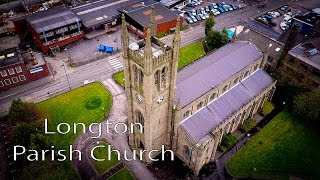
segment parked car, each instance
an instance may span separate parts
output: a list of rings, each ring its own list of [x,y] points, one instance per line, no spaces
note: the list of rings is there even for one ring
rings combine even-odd
[[[195,9],[191,10],[192,15],[195,16],[197,14],[195,10],[193,10]]]
[[[235,10],[239,8],[235,5],[231,4],[229,5]]]
[[[205,13],[205,9],[202,7],[200,10],[203,15]]]
[[[209,12],[210,11],[209,6],[206,6],[204,7],[206,12]]]
[[[192,19],[189,17],[185,17],[186,21],[189,23],[193,23]]]
[[[287,7],[289,6],[285,5],[280,8],[282,11],[285,11],[289,8]]]
[[[200,16],[198,15],[195,16],[198,21],[201,21],[202,20]]]
[[[204,14],[204,15],[206,19],[209,18],[209,14],[207,13]]]
[[[202,20],[206,19],[204,15],[203,14],[199,14],[199,16],[200,16]]]
[[[217,9],[218,7],[216,3],[212,3],[213,8]]]
[[[266,15],[262,15],[261,17],[266,19],[267,21],[271,21],[273,17],[271,15],[265,14]]]
[[[189,3],[186,5],[189,7],[195,7],[197,5],[193,2]]]
[[[224,13],[225,12],[223,8],[220,7],[217,9],[220,13]]]
[[[266,6],[266,4],[264,3],[260,3],[258,6],[259,9],[267,7]]]
[[[284,22],[284,21],[280,23],[280,27],[283,31],[284,30],[288,28],[287,22]]]
[[[193,22],[197,22],[197,19],[193,16],[189,17],[191,18]]]
[[[225,6],[220,7],[226,12],[228,12],[230,10]]]
[[[199,9],[196,10],[197,15],[202,14],[201,10]]]
[[[293,18],[290,16],[285,16],[283,20],[283,21],[287,22],[291,20]]]
[[[228,9],[229,11],[233,11],[233,8],[229,5],[225,5]]]
[[[213,9],[212,11],[215,16],[220,14],[220,13],[217,9]]]

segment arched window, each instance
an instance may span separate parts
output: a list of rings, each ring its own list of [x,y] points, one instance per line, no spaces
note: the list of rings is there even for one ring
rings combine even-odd
[[[168,68],[164,67],[161,72],[161,84],[162,88],[166,88],[166,83],[167,69]]]
[[[235,84],[238,82],[238,78],[237,77],[234,81],[234,85]]]
[[[228,87],[228,85],[226,85],[225,87],[224,85],[223,92],[227,91]]]
[[[159,81],[159,71],[157,71],[154,75],[154,81],[155,85],[158,85]]]
[[[144,129],[144,120],[143,116],[140,111],[137,111],[136,114],[136,122],[142,125],[142,129],[143,127]],[[143,129],[142,130],[143,133]]]
[[[213,93],[210,97],[210,101],[214,100],[216,97],[216,93]]]
[[[185,112],[183,116],[183,118],[185,118],[189,116],[190,112],[189,110]]]
[[[143,73],[141,69],[139,69],[139,90],[142,95],[143,91],[143,83],[144,77]]]
[[[184,145],[184,153],[185,157],[190,157],[191,153],[191,152],[188,146],[186,145]]]
[[[138,76],[138,70],[136,66],[134,65],[132,65],[132,70],[134,78],[133,79],[133,84],[134,88],[137,88]]]
[[[197,106],[197,110],[198,110],[203,106],[203,102],[200,102]]]

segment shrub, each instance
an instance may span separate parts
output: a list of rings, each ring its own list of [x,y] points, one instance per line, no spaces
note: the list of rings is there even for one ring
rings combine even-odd
[[[240,130],[241,132],[246,133],[250,131],[257,123],[254,119],[250,118],[248,118],[248,119],[244,121],[244,123],[240,126]]]
[[[235,145],[237,141],[237,137],[230,133],[225,135],[224,136],[222,139],[222,141],[220,145],[220,149],[222,152],[226,152],[228,150],[233,147],[234,143]]]
[[[265,101],[262,108],[262,112],[261,112],[263,116],[265,116],[269,114],[274,108],[274,106],[271,102]]]

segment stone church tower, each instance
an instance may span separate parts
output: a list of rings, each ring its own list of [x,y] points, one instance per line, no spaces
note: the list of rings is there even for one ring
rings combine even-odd
[[[176,87],[176,79],[180,45],[180,24],[178,18],[172,46],[172,47],[165,44],[152,35],[150,31],[153,27],[148,28],[147,33],[147,38],[137,42],[129,43],[129,37],[124,16],[123,14],[122,19],[122,33],[121,38],[123,51],[125,79],[125,89],[128,105],[128,124],[139,123],[143,125],[143,130],[139,129],[135,124],[135,132],[129,135],[129,143],[132,149],[137,150],[147,150],[143,158],[146,163],[151,163],[151,161],[147,156],[151,150],[160,150],[163,144],[167,150],[171,148],[172,140],[171,140],[173,125],[172,118],[172,114],[174,103]],[[150,24],[152,27],[154,20],[154,15],[150,16]],[[152,158],[158,155],[155,151]]]

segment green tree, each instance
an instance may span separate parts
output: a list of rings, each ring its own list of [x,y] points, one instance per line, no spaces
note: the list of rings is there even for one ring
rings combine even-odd
[[[205,28],[205,35],[207,36],[209,32],[210,31],[211,31],[215,24],[215,21],[213,16],[210,16],[205,22],[204,24]]]
[[[29,122],[27,123],[33,122],[41,117],[41,113],[34,103],[24,102],[21,101],[21,99],[15,99],[17,100],[13,100],[13,101],[10,108],[9,109],[9,117],[12,123],[14,124],[18,122]]]
[[[31,145],[31,149],[40,150],[50,149],[50,147],[52,144],[49,139],[48,137],[43,134],[39,133],[35,134],[31,134],[30,140]]]
[[[19,145],[23,146],[27,148],[29,147],[31,143],[31,139],[30,139],[32,134],[36,132],[35,128],[31,125],[30,124],[22,123],[23,124],[18,124],[15,128],[13,134],[13,141],[14,145]]]
[[[211,51],[219,48],[223,46],[229,42],[227,34],[223,32],[219,32],[214,30],[211,30],[211,32],[210,30],[205,38],[207,47],[209,51]]]
[[[310,123],[315,126],[315,127],[320,128],[320,102],[320,89],[314,89],[316,90],[299,95],[294,98],[293,106],[292,110],[295,115],[299,117],[299,119],[303,120]]]

